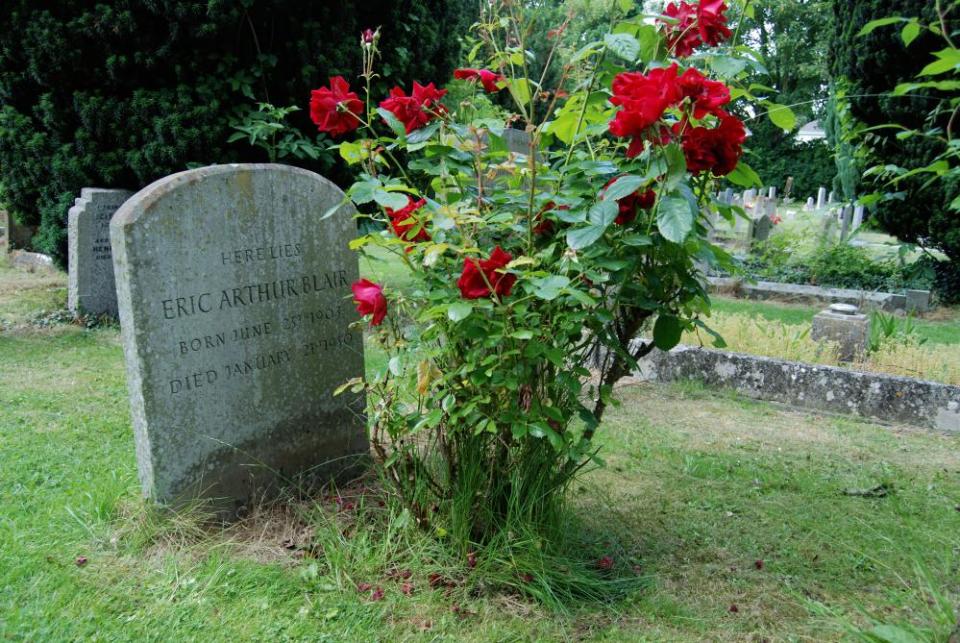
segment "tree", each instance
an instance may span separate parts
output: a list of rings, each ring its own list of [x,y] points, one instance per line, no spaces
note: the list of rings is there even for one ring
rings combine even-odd
[[[752,18],[749,13],[743,24],[743,39],[763,56],[766,72],[753,72],[750,82],[766,87],[769,94],[780,104],[789,105],[797,116],[797,123],[802,124],[814,119],[822,119],[828,95],[829,78],[827,62],[827,50],[832,22],[829,0],[762,0],[752,3]],[[796,144],[793,131],[787,131],[764,118],[757,117],[750,120],[749,161],[765,184],[782,187],[787,176],[794,175],[794,194],[811,194],[821,185],[827,185],[832,181],[834,169],[829,150],[821,143]],[[757,87],[757,93],[763,93],[764,87]]]
[[[477,7],[473,0],[372,0],[357,4],[328,1],[306,3],[289,0],[247,0],[243,2],[164,0],[106,3],[96,1],[38,3],[27,0],[5,0],[0,7],[0,197],[22,222],[41,225],[35,246],[66,263],[66,212],[83,185],[137,189],[160,177],[195,164],[264,159],[255,149],[226,144],[235,110],[256,100],[282,105],[306,106],[311,89],[325,82],[329,74],[348,74],[358,67],[360,31],[383,24],[383,42],[391,44],[382,64],[378,88],[400,79],[447,79],[459,53],[460,42],[454,35],[471,23]],[[304,109],[294,123],[305,132],[315,132]]]
[[[932,58],[933,52],[943,47],[943,40],[928,30],[920,30],[908,47],[902,25],[875,29],[867,35],[859,35],[866,24],[874,20],[895,16],[916,17],[927,24],[940,22],[935,0],[851,0],[834,3],[834,29],[830,71],[844,91],[839,109],[848,110],[850,120],[839,135],[853,138],[860,147],[859,172],[877,164],[909,168],[925,165],[943,152],[943,144],[935,138],[922,136],[898,137],[896,129],[875,129],[890,124],[897,124],[907,129],[945,132],[950,117],[947,94],[933,90],[894,96],[891,92],[899,82],[912,81]],[[925,176],[897,182],[895,198],[878,203],[874,213],[877,221],[885,230],[902,240],[942,251],[954,263],[948,269],[954,271],[960,258],[960,217],[948,209],[949,202],[958,194],[958,186],[952,181],[928,182]]]

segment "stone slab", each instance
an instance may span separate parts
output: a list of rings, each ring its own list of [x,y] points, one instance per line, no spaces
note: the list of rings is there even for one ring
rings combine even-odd
[[[851,304],[866,310],[880,310],[888,312],[904,311],[907,305],[906,296],[901,294],[836,288],[826,288],[809,285],[762,281],[751,283],[734,278],[708,277],[711,289],[723,292],[733,292],[744,298],[760,300],[773,299],[796,303],[822,304],[841,303]]]
[[[840,303],[831,305],[831,309],[822,311],[813,317],[810,337],[815,341],[827,341],[836,343],[839,360],[849,362],[866,353],[870,334],[870,318],[866,315],[857,313],[855,306]],[[838,307],[847,307],[853,311],[843,310],[839,312],[834,311]]]
[[[275,488],[307,472],[313,480],[350,474],[368,452],[362,394],[332,395],[335,388],[364,372],[362,331],[349,325],[359,319],[350,298],[350,286],[358,277],[358,260],[347,244],[357,233],[349,205],[322,221],[322,215],[345,201],[343,193],[332,183],[313,172],[281,165],[221,165],[196,169],[163,178],[134,195],[115,214],[110,225],[122,334],[140,478],[145,495],[167,504],[198,496],[216,498],[225,510],[235,509],[259,490]]]
[[[75,315],[87,314],[96,316],[103,315],[117,316],[117,301],[110,238],[109,223],[115,212],[133,193],[126,190],[83,188],[80,196],[68,213],[68,308]]]
[[[945,432],[960,433],[960,387],[914,379],[789,361],[709,349],[680,346],[666,353],[656,349],[640,361],[638,376],[646,380],[665,382],[681,380],[699,380],[710,386],[733,389],[752,398],[782,403],[798,408],[865,417],[887,423],[901,423]]]

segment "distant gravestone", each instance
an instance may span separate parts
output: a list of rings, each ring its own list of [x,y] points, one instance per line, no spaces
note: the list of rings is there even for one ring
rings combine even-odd
[[[805,211],[811,211],[813,210],[815,206],[813,197],[808,197],[804,207]]]
[[[851,232],[855,231],[860,228],[863,222],[864,214],[864,206],[858,205],[854,207],[853,216]]]
[[[109,228],[110,221],[114,213],[133,193],[126,190],[83,188],[80,196],[68,213],[68,308],[75,315],[85,314],[117,316],[117,302]]]
[[[350,299],[350,286],[358,277],[358,260],[347,247],[357,228],[346,205],[324,220],[321,215],[343,203],[344,195],[333,183],[309,171],[281,165],[219,165],[182,172],[157,181],[127,200],[110,224],[122,332],[140,476],[145,494],[163,503],[198,496],[229,500],[233,509],[246,501],[257,488],[272,486],[307,470],[321,478],[345,473],[367,449],[363,394],[332,395],[337,386],[364,373],[362,332],[348,326],[359,318]]]
[[[820,187],[817,194],[816,209],[821,210],[826,206],[827,192],[826,188]]]
[[[792,191],[794,180],[794,176],[788,176],[788,177],[785,183],[784,194],[785,197],[790,197]]]
[[[841,224],[841,229],[840,236],[841,242],[845,241],[849,237],[851,224],[853,217],[853,205],[847,205],[842,208],[839,216]]]
[[[768,193],[767,197],[770,199],[775,199],[777,194],[777,188],[774,186],[770,186],[768,189]]]

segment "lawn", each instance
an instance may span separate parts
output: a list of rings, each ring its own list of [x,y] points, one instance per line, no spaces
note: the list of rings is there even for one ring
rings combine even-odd
[[[640,588],[607,604],[584,603],[559,614],[524,598],[490,589],[471,593],[460,587],[430,589],[429,573],[468,577],[467,565],[443,559],[429,538],[370,507],[336,512],[328,502],[301,501],[252,513],[244,522],[226,529],[201,529],[191,516],[160,514],[140,500],[118,330],[114,326],[88,330],[72,325],[27,323],[41,310],[63,305],[62,277],[25,274],[0,266],[0,483],[0,639],[26,640],[826,640],[842,638],[841,620],[867,624],[867,617],[947,628],[928,614],[928,588],[956,602],[960,514],[960,437],[801,413],[689,386],[629,386],[619,390],[624,404],[609,415],[601,444],[607,467],[589,472],[572,491],[572,530],[582,534],[586,556],[612,555],[617,575],[642,577]],[[384,588],[384,600],[374,602],[356,587],[363,582]],[[873,498],[856,494],[879,486],[885,491]],[[402,582],[395,572],[409,569],[412,577]]]

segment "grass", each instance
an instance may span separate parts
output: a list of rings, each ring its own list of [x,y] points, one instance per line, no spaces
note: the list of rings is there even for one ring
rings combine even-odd
[[[939,593],[955,603],[960,594],[956,574],[960,510],[960,438],[851,420],[802,414],[685,384],[671,387],[633,386],[620,389],[623,405],[611,412],[601,437],[606,467],[588,473],[572,491],[573,529],[583,534],[587,550],[611,555],[617,575],[645,577],[647,586],[609,604],[585,603],[558,614],[514,595],[476,587],[430,588],[429,574],[468,580],[471,571],[423,536],[375,505],[375,495],[353,488],[354,509],[327,500],[256,509],[244,522],[226,529],[201,528],[189,514],[162,515],[140,501],[120,345],[116,328],[90,330],[59,324],[41,328],[25,322],[51,302],[62,306],[62,286],[0,266],[0,279],[23,278],[16,295],[0,299],[0,418],[0,637],[15,640],[786,640],[840,640],[845,621],[869,625],[865,613],[886,622],[927,625],[922,595],[909,586],[920,564]],[[846,496],[843,490],[871,488],[885,482],[893,491],[884,498]],[[384,600],[373,602],[361,583],[383,588]],[[412,596],[404,594],[403,581],[412,583]]]

